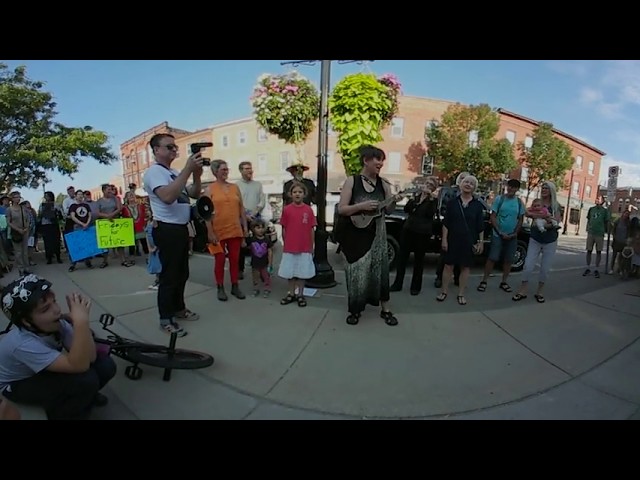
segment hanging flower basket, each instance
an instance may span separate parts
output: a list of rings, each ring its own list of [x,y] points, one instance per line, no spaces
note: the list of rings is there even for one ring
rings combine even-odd
[[[394,75],[388,74],[378,77],[372,74],[359,73],[344,77],[334,88],[329,101],[331,123],[335,131],[339,134],[338,145],[347,175],[356,174],[361,168],[358,153],[360,147],[366,144],[374,145],[382,141],[381,130],[387,126],[398,113],[398,98],[400,94],[401,84]]]
[[[319,108],[320,98],[316,87],[307,79],[296,72],[280,75],[273,75],[265,74],[260,77],[251,97],[251,104],[254,111],[254,116],[259,125],[270,134],[274,135],[290,144],[299,145],[306,140],[319,116]]]
[[[396,76],[392,74],[386,74],[378,78],[378,82],[386,87],[386,95],[391,103],[389,110],[383,117],[382,125],[383,127],[391,123],[392,119],[398,114],[398,98],[401,93],[401,84]]]

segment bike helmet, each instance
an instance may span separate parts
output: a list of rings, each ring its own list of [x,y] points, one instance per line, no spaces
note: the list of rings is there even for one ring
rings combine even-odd
[[[2,289],[1,300],[2,310],[12,324],[21,327],[24,319],[28,317],[36,306],[38,301],[51,289],[52,283],[45,279],[33,274],[27,274],[14,281]]]

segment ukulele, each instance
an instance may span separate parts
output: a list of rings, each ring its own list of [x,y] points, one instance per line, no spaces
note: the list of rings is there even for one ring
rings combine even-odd
[[[377,209],[369,211],[362,211],[349,217],[356,228],[363,229],[368,227],[372,221],[382,216],[383,212],[388,206],[397,201],[398,201],[397,196],[405,196],[416,193],[421,191],[419,187],[410,187],[380,202]]]

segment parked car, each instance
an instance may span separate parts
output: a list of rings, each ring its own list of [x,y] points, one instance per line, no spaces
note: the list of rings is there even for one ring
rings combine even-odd
[[[400,246],[400,237],[407,215],[404,211],[403,206],[399,206],[394,212],[386,215],[387,242],[389,255],[390,268],[394,269],[398,257]],[[523,225],[518,235],[516,252],[512,267],[512,271],[520,271],[523,269],[528,247],[530,232],[530,225]],[[432,237],[430,239],[427,248],[427,253],[439,254],[441,247],[442,223],[441,223],[443,211],[439,211],[434,220]],[[482,262],[486,261],[487,256],[490,250],[490,245],[492,237],[492,227],[490,221],[490,209],[483,198],[478,198],[485,207],[485,223],[484,246],[483,254],[478,257]],[[441,187],[437,203],[440,205],[444,196],[451,194],[451,187]],[[334,243],[336,243],[332,233],[330,233],[330,240]],[[334,215],[337,215],[337,206]]]

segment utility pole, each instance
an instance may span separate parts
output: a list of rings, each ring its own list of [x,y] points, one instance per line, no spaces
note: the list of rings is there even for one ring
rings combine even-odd
[[[281,62],[281,65],[291,65],[295,67],[300,65],[313,66],[319,61],[321,65],[320,103],[319,116],[319,130],[317,164],[317,225],[315,233],[314,263],[316,270],[316,276],[306,282],[307,287],[319,289],[331,288],[337,285],[334,272],[328,260],[327,245],[329,235],[326,230],[326,202],[328,174],[327,169],[328,136],[329,114],[328,100],[330,88],[330,77],[332,60],[301,60],[299,61]],[[363,63],[363,60],[338,60],[339,64],[352,63]]]

